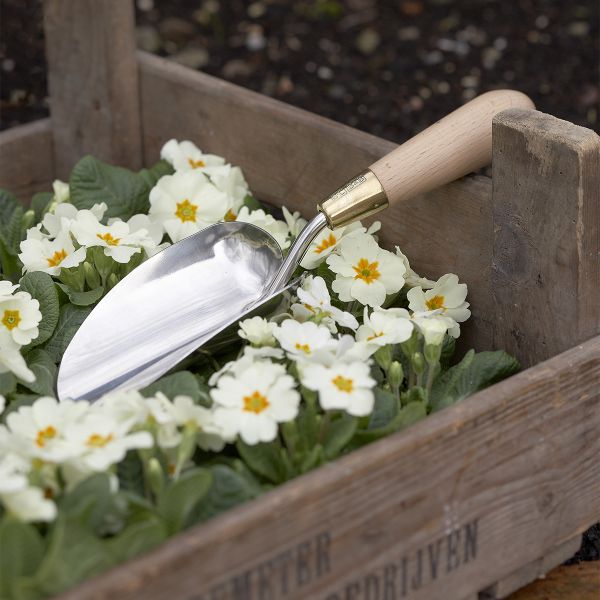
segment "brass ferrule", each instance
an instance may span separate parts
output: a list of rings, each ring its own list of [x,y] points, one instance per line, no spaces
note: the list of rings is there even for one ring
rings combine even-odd
[[[371,170],[366,170],[352,179],[316,207],[326,216],[328,225],[331,229],[346,225],[385,209],[389,204],[387,196],[380,182]]]

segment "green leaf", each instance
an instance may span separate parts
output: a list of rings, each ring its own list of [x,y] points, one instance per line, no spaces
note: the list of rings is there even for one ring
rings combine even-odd
[[[379,388],[375,388],[374,392],[375,398],[374,407],[369,420],[368,430],[375,430],[382,429],[391,424],[397,415],[399,407],[396,399],[392,393],[386,390]]]
[[[129,451],[126,455],[124,459],[117,464],[117,474],[119,481],[119,489],[124,490],[143,496],[144,494],[144,475],[142,462],[137,451]]]
[[[260,443],[253,445],[248,445],[240,439],[237,443],[236,447],[242,459],[250,469],[252,471],[269,482],[277,484],[286,481],[290,476],[288,468],[282,456],[282,449],[278,442]]]
[[[10,254],[14,256],[18,255],[20,241],[22,240],[24,231],[22,225],[22,220],[24,212],[24,208],[18,201],[14,195],[4,190],[0,189],[0,239],[4,244],[5,250]]]
[[[440,375],[435,381],[431,390],[430,405],[433,411],[437,411],[463,399],[470,395],[517,372],[521,366],[515,358],[502,351],[476,353],[471,349],[463,358],[461,362]]]
[[[144,521],[139,521],[127,526],[122,532],[106,541],[106,547],[113,563],[118,564],[144,553],[157,546],[167,538],[168,534],[164,521],[155,515],[148,515]]]
[[[198,380],[194,374],[188,371],[180,371],[165,376],[140,391],[146,397],[150,397],[154,395],[158,392],[162,392],[171,400],[178,395],[185,395],[190,396],[195,403],[198,403],[202,395],[202,391]]]
[[[10,598],[14,597],[13,591],[16,583],[21,578],[35,573],[42,559],[44,551],[44,545],[42,537],[35,527],[9,516],[5,516],[0,523],[0,598]]]
[[[51,276],[46,273],[40,272],[31,272],[23,276],[20,281],[20,289],[28,293],[39,302],[42,315],[42,320],[39,325],[39,335],[26,347],[29,348],[45,343],[52,335],[58,322],[60,309],[58,295],[54,282]]]
[[[160,160],[148,169],[143,169],[139,171],[139,175],[147,186],[148,190],[151,190],[156,184],[160,178],[166,175],[170,175],[174,173],[174,170],[171,164],[165,160]]]
[[[449,335],[445,335],[442,346],[440,358],[440,363],[443,370],[448,368],[455,351],[456,339]]]
[[[53,192],[39,192],[34,194],[31,201],[31,207],[34,211],[35,217],[35,223],[39,223],[43,218],[53,200]]]
[[[263,205],[251,194],[247,194],[244,199],[242,205],[247,207],[251,211],[260,209],[264,209]]]
[[[17,380],[15,376],[10,372],[0,373],[0,395],[7,396],[16,390]]]
[[[189,524],[190,517],[196,507],[208,493],[212,482],[212,474],[208,469],[200,468],[194,468],[183,473],[180,478],[169,485],[159,499],[158,504],[158,512],[165,520],[169,533],[173,534],[179,531]]]
[[[21,380],[19,382],[22,386],[35,393],[41,395],[55,396],[55,389],[57,374],[57,366],[51,357],[42,349],[37,348],[26,354],[25,359],[29,368],[32,370],[36,378],[34,382],[25,382]]]
[[[242,503],[254,498],[258,495],[257,488],[246,478],[227,465],[217,465],[210,467],[213,478],[213,483],[207,495],[194,511],[193,518],[193,523],[203,522]]]
[[[69,343],[85,319],[91,311],[91,307],[79,307],[69,304],[67,304],[61,307],[58,323],[52,336],[47,342],[44,347],[46,351],[56,363],[60,362],[65,351]]]
[[[92,290],[84,291],[75,291],[66,284],[58,283],[57,284],[67,295],[71,303],[78,306],[89,306],[94,304],[102,298],[105,290],[103,286],[100,286]]]
[[[323,442],[324,453],[327,460],[332,460],[341,454],[356,432],[358,422],[356,418],[344,412],[343,414],[331,422],[324,437]]]
[[[138,213],[147,213],[149,208],[148,196],[149,192],[149,187],[144,177],[123,168],[106,164],[90,156],[86,156],[75,165],[70,178],[70,201],[79,209],[89,209],[95,204],[105,202],[108,207],[104,219],[118,217],[125,220]]]

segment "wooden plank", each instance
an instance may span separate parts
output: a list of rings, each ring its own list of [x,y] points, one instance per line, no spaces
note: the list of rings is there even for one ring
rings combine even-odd
[[[543,576],[552,569],[572,557],[581,545],[581,534],[573,537],[554,548],[542,557],[528,564],[523,566],[497,582],[481,594],[481,600],[500,600],[508,596],[517,590]]]
[[[160,58],[141,52],[139,59],[145,163],[149,164],[158,159],[161,146],[170,138],[190,139],[205,151],[223,155],[231,162],[241,166],[254,193],[262,200],[299,210],[307,217],[314,215],[316,203],[346,181],[395,147],[392,143]],[[491,210],[491,180],[485,177],[471,176],[378,215],[385,224],[381,237],[388,246],[398,244],[411,259],[413,269],[434,279],[447,272],[455,272],[470,285],[470,298],[474,307],[473,323],[465,328],[464,343],[483,349],[490,349],[492,299],[489,287],[492,233]],[[165,110],[164,100],[169,97],[169,110]]]
[[[44,22],[50,103],[55,148],[56,172],[59,177],[66,178],[74,164],[84,155],[92,154],[103,161],[134,169],[141,167],[141,142],[137,66],[135,51],[134,18],[133,2],[120,0],[45,0]]]
[[[50,191],[54,178],[54,165],[52,131],[50,119],[43,119],[24,125],[12,128],[0,133],[0,187],[9,191],[17,196],[23,203],[28,204],[33,194],[40,191]]]
[[[495,234],[492,279],[495,307],[494,345],[516,354],[525,365],[534,364],[600,332],[600,303],[597,298],[600,280],[600,137],[592,131],[536,111],[509,110],[498,115],[494,123],[493,189]]]
[[[285,485],[248,504],[182,534],[147,555],[122,566],[62,596],[63,600],[111,598],[157,600],[169,597],[198,600],[269,599],[361,600],[391,598],[425,600],[468,597],[584,530],[600,516],[600,473],[596,467],[600,448],[600,336],[588,342],[490,388],[395,435],[389,437]]]

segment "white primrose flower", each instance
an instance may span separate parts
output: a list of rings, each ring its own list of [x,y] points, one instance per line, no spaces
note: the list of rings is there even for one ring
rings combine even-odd
[[[128,263],[133,255],[140,252],[143,248],[154,245],[146,230],[142,229],[132,232],[128,224],[120,220],[115,220],[109,225],[103,225],[90,210],[80,210],[71,225],[71,230],[78,243],[86,247],[98,246],[104,248],[104,255],[120,263]]]
[[[279,348],[275,348],[268,346],[257,347],[249,346],[244,346],[240,357],[233,361],[227,362],[222,368],[211,375],[208,381],[210,386],[214,386],[221,376],[230,373],[238,374],[256,363],[264,360],[269,361],[270,359],[279,360],[284,358],[284,352]]]
[[[216,166],[225,164],[225,159],[219,156],[210,154],[204,154],[195,144],[190,141],[185,141],[179,142],[175,139],[171,139],[163,145],[160,154],[161,158],[170,163],[176,171],[201,170],[207,167]]]
[[[288,374],[282,365],[261,360],[234,377],[226,374],[219,379],[217,387],[210,392],[214,403],[214,421],[223,431],[228,439],[239,435],[244,442],[251,445],[274,440],[278,431],[278,424],[292,420],[297,416],[301,396],[295,389],[295,380]]]
[[[410,310],[417,312],[440,310],[443,315],[451,318],[458,323],[466,321],[470,316],[469,304],[465,301],[467,294],[467,285],[459,283],[457,275],[453,274],[446,274],[438,279],[433,288],[424,292],[421,287],[415,287],[408,291],[407,295]]]
[[[435,281],[419,276],[410,266],[409,260],[402,252],[398,246],[396,246],[395,251],[396,255],[401,258],[404,264],[406,271],[404,276],[406,285],[412,288],[419,286],[423,289],[429,289],[434,287]]]
[[[336,324],[355,330],[358,326],[358,322],[352,314],[341,310],[336,307],[332,306],[330,295],[323,277],[314,277],[309,275],[305,277],[301,287],[297,289],[297,295],[300,303],[292,304],[291,310],[295,320],[302,322],[315,318],[321,323],[329,328],[331,332],[336,333],[337,329]]]
[[[247,206],[242,206],[237,216],[236,221],[250,223],[268,232],[277,242],[282,249],[288,248],[291,242],[288,238],[289,231],[287,224],[283,221],[276,220],[273,216],[260,209],[250,211]]]
[[[315,238],[311,243],[300,263],[303,268],[310,270],[314,269],[326,259],[339,245],[344,238],[349,236],[367,232],[366,228],[358,221],[347,226],[338,228],[334,230],[325,227]]]
[[[65,203],[70,201],[70,191],[69,184],[58,179],[55,179],[52,185],[53,191],[54,192],[53,199],[56,203]]]
[[[37,487],[31,487],[27,486],[17,491],[9,493],[2,493],[0,490],[0,500],[7,512],[13,515],[18,519],[25,522],[52,521],[55,519],[57,512],[56,506],[53,501],[45,497],[44,491]]]
[[[128,450],[134,449],[151,448],[154,443],[151,433],[144,431],[139,431],[131,433],[127,425],[101,410],[96,409],[87,412],[77,423],[70,423],[65,430],[65,438],[76,450],[76,457],[75,464],[79,463],[81,471],[88,469],[92,471],[105,471],[112,465],[123,460]]]
[[[38,325],[42,319],[42,315],[39,309],[39,301],[32,298],[28,292],[18,291],[10,295],[4,294],[0,295],[0,332],[8,334],[16,344],[21,346],[29,344],[32,340],[38,337],[39,333]],[[6,285],[3,289],[8,289]]]
[[[374,307],[381,306],[385,300],[386,295],[398,292],[404,285],[405,266],[399,257],[388,251],[381,249],[371,235],[364,234],[347,237],[342,241],[339,247],[340,254],[332,254],[327,259],[328,266],[337,275],[331,287],[339,296],[342,301],[358,300],[362,304]]]
[[[3,413],[6,405],[6,401],[5,397],[1,394],[0,395],[0,415]]]
[[[456,339],[460,334],[460,327],[454,320],[449,317],[443,315],[439,310],[424,312],[414,312],[411,318],[423,335],[427,345],[440,345],[443,341],[446,332]]]
[[[0,373],[11,372],[20,379],[26,382],[30,383],[34,382],[36,378],[34,373],[30,370],[20,352],[20,347],[13,339],[7,331],[0,325]]]
[[[53,240],[40,235],[39,239],[29,234],[27,239],[21,242],[19,258],[23,264],[23,272],[41,271],[54,276],[59,275],[61,268],[69,268],[77,266],[86,259],[86,247],[75,248],[69,230],[61,230]],[[29,231],[40,231],[35,228]]]
[[[65,436],[66,430],[81,419],[88,412],[89,406],[86,402],[75,402],[67,400],[59,403],[56,399],[47,396],[38,398],[31,406],[23,406],[9,414],[6,419],[6,432],[13,448],[21,455],[31,458],[35,458],[54,463],[61,463],[78,455],[78,449],[69,442]]]
[[[206,167],[203,171],[218,190],[223,192],[227,195],[229,203],[229,208],[224,217],[225,222],[235,220],[238,213],[246,197],[250,193],[249,188],[241,170],[239,167],[227,164],[220,166],[212,166]]]
[[[370,375],[370,369],[367,364],[359,362],[340,363],[329,366],[314,364],[305,365],[301,374],[303,386],[318,392],[320,405],[325,410],[342,409],[354,416],[366,416],[372,412],[374,404],[374,394],[372,390],[376,383]]]
[[[145,214],[140,213],[132,216],[127,222],[128,227],[131,234],[141,233],[144,237],[140,240],[140,244],[148,257],[153,256],[167,247],[171,244],[168,242],[161,243],[164,235],[164,231],[161,224],[152,220]],[[108,226],[116,222],[120,219],[108,219]]]
[[[204,174],[196,170],[177,172],[173,175],[166,175],[161,178],[150,192],[150,219],[161,224],[167,234],[174,243],[211,225],[223,220],[230,207],[230,203],[226,193],[217,189]]]
[[[380,347],[388,345],[401,343],[407,340],[411,337],[413,329],[413,324],[410,319],[410,315],[407,310],[400,308],[393,308],[389,309],[375,308],[369,316],[367,307],[364,308],[363,324],[357,329],[356,337],[357,341],[363,341],[375,346]]]
[[[146,398],[145,402],[148,409],[148,414],[150,426],[155,435],[157,444],[160,448],[165,449],[173,448],[179,444],[181,440],[181,433],[179,432],[173,404],[164,393],[158,392],[155,396]]]
[[[276,343],[273,333],[277,326],[275,323],[269,322],[260,316],[256,316],[239,322],[240,329],[238,331],[238,335],[255,346],[274,346]]]
[[[56,238],[62,231],[71,231],[71,225],[77,218],[79,211],[73,204],[66,202],[57,205],[54,210],[45,214],[42,223],[43,228],[47,233],[50,238]],[[93,205],[89,210],[96,218],[99,222],[102,220],[107,209],[106,202]],[[31,231],[32,230],[28,230],[28,238]]]
[[[274,331],[274,335],[291,360],[300,361],[315,361],[320,362],[321,355],[335,351],[337,344],[330,331],[327,327],[317,325],[316,323],[309,321],[301,323],[292,319],[287,319]]]
[[[282,206],[282,210],[284,217],[286,223],[288,227],[289,233],[292,238],[296,238],[302,230],[307,224],[307,220],[302,217],[298,211],[292,213],[284,206]]]

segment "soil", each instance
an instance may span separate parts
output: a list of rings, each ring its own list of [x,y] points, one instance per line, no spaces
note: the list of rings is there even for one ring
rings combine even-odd
[[[152,52],[393,141],[403,141],[478,93],[508,86],[529,94],[538,109],[598,131],[600,118],[599,39],[600,5],[596,0],[523,0],[514,3],[503,0],[254,0],[136,0],[137,46]],[[0,0],[0,129],[22,124],[48,115],[41,0]],[[588,531],[581,549],[572,561],[600,559],[600,524]]]

